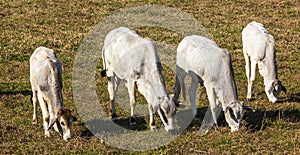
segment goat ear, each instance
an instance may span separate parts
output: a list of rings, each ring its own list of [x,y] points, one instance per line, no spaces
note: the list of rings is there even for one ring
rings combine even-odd
[[[225,109],[226,114],[227,113],[231,107],[228,105],[227,106]]]
[[[243,109],[247,111],[253,111],[253,109],[247,105],[246,105],[242,102]]]
[[[64,114],[64,110],[60,109],[57,113],[57,116],[62,116]]]
[[[269,95],[270,94],[274,91],[275,88],[273,83],[272,85],[268,91]]]
[[[281,84],[280,83],[281,90],[284,91],[285,95],[287,92],[287,91],[285,87]]]
[[[169,96],[171,101],[174,101],[175,106],[178,108],[180,104],[179,105],[179,101],[174,99],[174,94],[170,94]]]
[[[77,117],[76,117],[72,115],[71,118],[71,119],[72,122],[76,122],[77,121]]]
[[[67,115],[71,115],[71,111],[69,109],[65,108],[64,111],[65,114]]]
[[[275,79],[272,83],[272,84],[274,87],[278,85],[279,81],[280,80]]]
[[[101,77],[106,77],[107,76],[106,71],[108,70],[102,70],[101,73]]]
[[[169,105],[167,104],[169,103],[164,102],[161,104],[161,108],[165,110],[162,110],[167,113],[169,113],[170,109]]]
[[[47,130],[48,132],[54,124],[58,121],[57,117],[56,119],[51,119],[49,124],[50,124]]]

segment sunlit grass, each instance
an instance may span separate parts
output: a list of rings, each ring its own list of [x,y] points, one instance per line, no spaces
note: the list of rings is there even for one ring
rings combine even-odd
[[[222,125],[218,128],[214,128],[203,137],[198,137],[198,132],[201,122],[193,121],[186,131],[169,144],[153,150],[137,153],[150,154],[236,154],[300,154],[300,132],[299,111],[300,94],[299,35],[299,4],[296,0],[286,1],[215,1],[210,0],[200,1],[179,1],[175,0],[161,1],[152,0],[146,2],[116,1],[39,1],[31,0],[29,1],[1,1],[0,16],[1,20],[0,29],[0,125],[0,147],[3,154],[95,154],[118,153],[129,154],[134,152],[121,150],[107,145],[91,134],[80,119],[74,124],[72,133],[73,137],[68,143],[64,141],[53,130],[51,139],[45,139],[42,124],[41,111],[38,107],[39,124],[35,126],[31,124],[33,111],[31,103],[31,89],[29,81],[29,58],[34,49],[40,46],[45,46],[55,50],[63,66],[63,91],[65,106],[71,109],[79,118],[74,105],[72,87],[72,70],[76,52],[84,38],[93,27],[105,17],[112,14],[121,9],[137,6],[153,4],[173,7],[188,13],[197,19],[210,33],[212,37],[220,47],[229,49],[231,53],[239,97],[239,99],[254,108],[254,111],[246,114],[241,130],[236,133],[230,133],[230,129],[221,116],[220,121]],[[262,77],[258,74],[254,87],[254,100],[246,103],[246,91],[247,87],[242,50],[241,33],[244,26],[254,20],[263,23],[270,33],[274,35],[276,46],[279,78],[288,90],[288,94],[282,94],[281,103],[271,104],[265,95]],[[172,31],[155,27],[143,27],[135,30],[143,36],[150,38],[157,42],[163,42],[176,46],[184,36]],[[102,63],[100,59],[95,74],[97,87],[96,91],[100,104],[109,116],[110,110],[107,88],[107,80],[99,75],[102,67]],[[164,66],[163,73],[167,87],[168,93],[173,93],[175,74],[170,66]],[[198,107],[202,117],[208,102],[203,86],[199,95],[200,104]],[[119,123],[125,127],[129,128],[129,113],[117,106],[117,113],[124,122]],[[149,130],[149,117],[142,117],[138,126],[138,130]],[[146,104],[142,96],[138,96],[138,102]],[[162,125],[156,115],[155,119],[158,125]]]

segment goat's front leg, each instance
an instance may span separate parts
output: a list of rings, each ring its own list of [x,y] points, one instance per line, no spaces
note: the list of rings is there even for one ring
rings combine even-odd
[[[177,103],[177,101],[179,97],[179,95],[182,89],[182,95],[185,102],[186,98],[186,93],[184,79],[185,78],[187,74],[184,70],[177,66],[176,67],[176,80],[174,88],[174,99]],[[177,106],[179,106],[179,102],[178,105],[176,102]]]
[[[57,117],[58,117],[56,112],[52,110],[54,110],[53,106],[52,108],[51,105],[48,105],[49,111],[48,110],[50,117],[50,122],[51,124],[51,120],[55,120],[55,123],[53,125],[54,130],[58,133],[61,135],[59,136],[63,136],[63,134],[60,128],[61,128],[60,124],[57,124],[60,122],[56,121]],[[50,123],[49,125],[51,125]]]
[[[32,93],[33,93],[32,97],[33,111],[34,109],[33,114],[32,124],[35,124],[33,125],[37,124],[37,104],[36,106],[37,98],[37,91],[32,88]]]
[[[207,94],[209,100],[210,108],[212,115],[213,120],[218,128],[218,125],[217,120],[219,115],[218,111],[217,107],[218,109],[217,105],[216,101],[217,101],[215,93],[213,88],[208,86],[206,86],[206,90]]]
[[[173,128],[170,128],[168,120],[165,120],[165,119],[162,113],[163,111],[160,109],[157,110],[159,116],[162,121],[163,125],[164,123],[165,129],[168,133],[170,130],[173,130]]]
[[[47,107],[46,103],[47,104],[42,96],[42,94],[38,92],[38,101],[39,101],[42,112],[43,118],[43,124],[45,132],[45,137],[50,137],[50,131],[48,131],[48,127],[50,119],[49,115],[49,111],[48,111]]]
[[[133,127],[136,125],[135,112],[136,103],[135,88],[135,81],[131,80],[128,80],[127,87],[128,87],[128,91],[130,100],[131,112],[130,122],[130,126]]]
[[[196,103],[195,105],[196,95],[196,90],[197,92],[199,81],[198,83],[197,77],[196,75],[192,75],[191,73],[192,79],[189,89],[189,99],[190,97],[191,106],[193,114],[195,120],[199,120],[199,115],[197,114]]]
[[[154,119],[153,116],[153,109],[151,104],[149,102],[148,104],[149,113],[150,121],[150,130],[153,131],[157,128],[155,125]]]

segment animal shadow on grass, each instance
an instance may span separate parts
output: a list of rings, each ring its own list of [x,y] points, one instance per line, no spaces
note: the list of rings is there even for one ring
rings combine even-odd
[[[124,128],[129,130],[133,130],[138,131],[147,130],[147,125],[148,125],[144,117],[135,117],[136,123],[136,125],[132,126],[130,126],[130,119],[128,118],[124,118],[120,119],[120,117],[118,120],[114,121],[116,124]]]
[[[197,114],[199,119],[195,120],[196,119],[192,120],[187,129],[188,131],[190,128],[197,127],[195,128],[199,129],[203,120],[205,115],[208,108],[209,107],[200,107],[202,108],[197,108]],[[186,113],[185,116],[193,117],[192,115],[192,111],[189,111],[185,110],[184,113]]]
[[[81,132],[80,137],[87,139],[89,139],[95,135],[87,128],[85,130]],[[82,125],[83,127],[83,124]]]
[[[200,129],[200,128],[202,124],[206,113],[208,109],[208,107],[203,107],[201,108],[197,108],[197,115],[198,113],[199,120],[193,120],[189,126],[189,128],[187,129],[194,127],[196,127]],[[218,120],[217,118],[218,127],[229,127],[225,119],[225,116],[223,111],[221,111],[221,113],[219,115]],[[217,129],[217,127],[215,123],[213,124],[213,128]]]
[[[255,131],[263,130],[267,127],[271,125],[270,122],[275,121],[280,121],[291,122],[295,123],[300,121],[300,113],[299,109],[293,108],[282,109],[276,110],[267,110],[263,108],[253,111],[249,111],[245,112],[243,119],[246,121],[245,127],[252,132],[257,132]],[[286,102],[293,102],[300,103],[300,93],[294,93],[287,95],[287,97],[279,100],[276,104],[280,104]]]
[[[287,94],[287,98],[279,100],[278,104],[279,103],[286,102],[295,102],[300,103],[300,92],[296,93],[292,93],[288,95]]]
[[[286,96],[287,97],[284,97],[280,96],[280,98],[276,103],[292,102],[300,103],[300,92],[296,93],[289,93],[291,94],[287,93]],[[255,101],[257,100],[255,96],[265,95],[266,94],[262,92],[260,93],[256,94],[258,95],[253,94],[254,97],[248,101],[251,101],[249,102]]]
[[[119,119],[115,121],[95,119],[91,121],[79,124],[79,125],[84,126],[84,124],[87,128],[83,131],[80,136],[88,139],[96,134],[101,133],[99,134],[106,133],[110,133],[121,134],[125,132],[127,131],[125,130],[133,130],[138,131],[147,130],[147,125],[148,125],[145,120],[144,117],[135,117],[137,124],[134,128],[131,127],[129,122],[129,118]]]
[[[94,136],[98,134],[107,133],[114,133],[112,132],[119,133],[124,131],[119,130],[114,126],[113,122],[108,120],[95,119],[84,123],[82,123],[78,125],[85,126],[86,130],[82,131],[81,135],[79,136],[89,139]]]
[[[110,133],[108,134],[114,133],[114,135],[122,134],[128,132],[128,130],[137,131],[150,131],[150,126],[146,119],[149,119],[149,116],[145,117],[141,116],[143,117],[135,117],[136,121],[136,125],[133,129],[130,125],[129,118],[117,118],[119,119],[115,121],[105,120],[95,119],[91,121],[80,124],[80,125],[84,126],[84,125],[88,128],[81,133],[81,137],[87,138],[88,139],[93,136],[98,134],[100,135],[104,133]],[[189,122],[189,121],[192,117],[192,111],[190,110],[184,109],[186,110],[180,110],[180,112],[177,119],[177,123],[174,123],[179,127],[178,131],[173,131],[169,134],[177,134],[185,130],[186,125],[189,129],[191,124],[197,125],[199,125],[195,121]],[[154,118],[155,124],[159,129],[157,130],[163,130],[163,124],[162,124],[160,119],[156,113]],[[204,108],[203,110],[205,114],[204,110],[208,108]],[[151,131],[152,132],[157,132],[155,131]]]
[[[256,109],[258,110],[245,112],[243,119],[247,122],[246,123],[245,125],[248,131],[249,130],[251,132],[256,132],[262,130],[263,130],[267,127],[272,125],[271,121],[272,122],[276,121],[295,122],[299,122],[300,120],[300,112],[298,109],[294,109],[276,110],[272,110],[260,109]]]
[[[247,111],[244,113],[243,120],[246,122],[241,124],[241,126],[245,126],[248,131],[251,132],[255,132],[266,129],[266,127],[271,126],[274,121],[296,122],[300,122],[300,112],[298,109],[294,109],[274,110],[258,109],[254,111]],[[205,114],[207,110],[207,107],[202,107],[204,108],[199,108],[197,109],[199,117],[199,120],[196,120],[192,121],[188,128],[189,129],[193,127],[200,128]],[[219,127],[229,127],[225,119],[225,116],[223,111],[222,111],[219,116],[217,121]],[[214,124],[213,128],[216,128],[216,125]]]
[[[271,110],[267,110],[263,108],[252,111],[247,111],[244,113],[243,120],[246,122],[241,124],[241,126],[245,126],[249,132],[255,132],[265,130],[267,126],[271,126],[274,121],[296,122],[300,122],[300,111],[297,109]],[[89,138],[93,136],[98,133],[106,133],[104,132],[110,133],[121,134],[127,131],[124,130],[129,130],[142,131],[149,130],[149,124],[145,121],[145,117],[136,117],[137,125],[135,129],[130,128],[129,118],[120,119],[114,122],[108,120],[106,121],[98,119],[93,120],[85,123],[88,128],[81,133],[81,137]],[[208,107],[203,107],[197,109],[199,117],[199,120],[194,120],[190,122],[184,122],[189,119],[193,116],[191,110],[181,110],[180,113],[181,113],[177,123],[181,124],[187,125],[187,129],[179,129],[180,131],[185,130],[190,130],[193,128],[199,129],[206,113]],[[225,117],[224,112],[221,112],[218,118],[218,127],[229,127],[226,121],[225,122]],[[155,119],[156,123],[159,120]],[[213,127],[216,127],[215,123]],[[120,128],[115,128],[117,126]]]
[[[13,95],[22,94],[24,96],[32,95],[32,91],[25,90],[23,91],[8,91],[4,92],[0,91],[0,96],[3,95]]]

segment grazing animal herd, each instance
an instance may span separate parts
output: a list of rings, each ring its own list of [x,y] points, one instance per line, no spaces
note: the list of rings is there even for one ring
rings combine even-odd
[[[190,76],[192,80],[188,92],[193,114],[195,119],[199,119],[197,112],[195,103],[196,93],[199,83],[205,86],[214,122],[217,126],[217,106],[221,106],[224,112],[226,121],[230,127],[232,132],[239,130],[244,111],[252,108],[247,106],[242,102],[238,100],[236,87],[230,52],[226,49],[222,49],[213,41],[205,37],[194,35],[185,37],[178,46],[176,60],[176,80],[174,88],[174,95],[168,95],[162,73],[162,66],[157,51],[156,44],[149,39],[141,37],[134,31],[124,27],[120,27],[113,30],[108,33],[105,39],[102,53],[103,67],[104,69],[100,75],[108,77],[108,90],[111,107],[111,119],[116,121],[117,117],[114,102],[119,85],[122,80],[124,81],[129,93],[131,111],[130,124],[132,126],[136,125],[135,114],[136,99],[135,94],[135,88],[146,98],[150,115],[150,126],[152,131],[156,128],[152,114],[158,113],[165,127],[165,131],[171,131],[175,129],[174,118],[179,101],[178,101],[181,90],[185,101],[186,93],[184,81],[186,74]],[[30,79],[33,95],[32,99],[34,111],[33,116],[33,124],[37,124],[36,103],[38,101],[42,110],[45,138],[50,136],[50,129],[53,127],[66,142],[71,136],[71,130],[72,122],[77,120],[72,114],[70,110],[64,108],[62,92],[62,70],[61,65],[53,50],[43,47],[39,47],[34,52],[30,58]],[[247,100],[252,99],[252,89],[255,78],[255,74],[256,64],[258,64],[259,72],[264,78],[265,91],[270,102],[274,103],[278,101],[281,90],[286,92],[286,89],[278,79],[274,38],[264,27],[261,23],[255,22],[251,22],[242,30],[243,51],[246,64],[246,73],[248,84]]]

